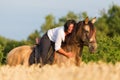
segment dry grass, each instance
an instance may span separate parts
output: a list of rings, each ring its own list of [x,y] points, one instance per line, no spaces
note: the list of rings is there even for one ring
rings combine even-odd
[[[93,62],[86,64],[85,63],[81,63],[80,67],[77,67],[73,65],[64,66],[63,64],[61,67],[59,67],[56,65],[51,65],[53,66],[47,65],[43,66],[45,67],[39,68],[39,67],[34,65],[30,67],[27,67],[19,65],[15,67],[11,67],[7,65],[1,66],[0,69],[0,80],[120,80],[120,63],[116,63],[115,65],[103,63],[102,62],[96,63],[91,63]]]

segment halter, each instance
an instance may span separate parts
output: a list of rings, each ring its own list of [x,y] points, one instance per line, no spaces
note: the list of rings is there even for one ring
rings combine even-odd
[[[87,41],[84,41],[80,38],[80,40],[77,41],[77,44],[80,44],[82,46],[82,45],[88,45],[88,43],[95,43],[95,41],[89,42],[90,38],[92,37],[94,31],[93,30],[94,30],[94,27],[92,28],[92,24],[89,21],[88,24],[84,24],[84,21],[81,21],[81,24],[80,27],[82,27],[83,28],[83,26],[85,26],[85,25],[89,25],[90,28],[90,32],[89,35],[88,35],[85,33],[85,35],[87,39]],[[87,43],[87,44],[86,44]]]

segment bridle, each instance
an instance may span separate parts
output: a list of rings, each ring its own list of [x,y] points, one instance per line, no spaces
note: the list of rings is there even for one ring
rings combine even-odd
[[[83,26],[87,25],[89,25],[90,28],[90,32],[88,36],[87,33],[89,32],[85,32],[86,41],[83,41],[80,35],[80,40],[78,40],[78,42],[81,46],[82,45],[88,46],[89,43],[94,43],[97,41],[92,41],[90,42],[90,40],[93,34],[93,30],[95,29],[92,30],[90,25],[89,24],[88,22],[88,24],[84,24],[84,21],[82,21],[80,26],[83,32]]]

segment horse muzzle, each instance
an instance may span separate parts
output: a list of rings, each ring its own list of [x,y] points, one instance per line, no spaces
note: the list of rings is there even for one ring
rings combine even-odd
[[[97,49],[97,43],[89,43],[89,45],[88,45],[90,53],[95,53]]]

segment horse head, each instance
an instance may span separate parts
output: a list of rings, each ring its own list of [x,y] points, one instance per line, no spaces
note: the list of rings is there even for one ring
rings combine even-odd
[[[88,16],[86,19],[77,23],[76,32],[76,36],[77,40],[80,44],[80,46],[88,46],[89,47],[89,51],[92,53],[94,53],[95,52],[97,48],[96,35],[96,30],[94,26],[95,21],[96,23],[96,18],[94,18],[91,20],[89,20]]]

